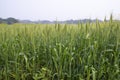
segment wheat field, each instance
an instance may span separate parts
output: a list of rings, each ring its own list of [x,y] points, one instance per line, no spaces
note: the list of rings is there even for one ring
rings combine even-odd
[[[70,24],[57,24],[59,23],[53,24],[14,24],[10,25],[4,24],[0,24],[0,80],[120,80],[120,22],[114,21],[113,20],[101,22],[97,21],[94,23],[89,23],[91,22],[86,23]]]

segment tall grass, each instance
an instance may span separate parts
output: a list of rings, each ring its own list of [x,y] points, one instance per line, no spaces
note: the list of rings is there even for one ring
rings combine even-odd
[[[96,23],[90,23],[82,24],[84,23],[74,24],[16,24],[10,25],[4,24],[0,24],[0,80],[119,80],[120,78],[120,23],[118,22],[113,21],[111,17],[111,19],[108,23],[105,19],[105,22],[98,22],[96,19]]]

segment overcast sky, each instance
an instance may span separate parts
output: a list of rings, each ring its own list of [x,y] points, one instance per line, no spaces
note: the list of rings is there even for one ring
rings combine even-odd
[[[114,16],[115,15],[116,18],[120,17],[120,0],[0,0],[0,17],[4,18],[13,17],[18,19],[22,19],[39,20],[56,20],[56,19],[60,20],[77,19],[82,19],[87,18],[96,19],[94,18],[102,19],[106,16],[108,17],[112,12]]]

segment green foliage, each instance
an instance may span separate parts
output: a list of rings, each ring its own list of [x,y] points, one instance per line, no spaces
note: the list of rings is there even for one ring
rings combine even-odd
[[[96,23],[85,23],[87,24],[79,23],[78,25],[74,24],[20,24],[16,24],[10,25],[4,24],[0,24],[0,80],[119,80],[120,78],[120,27],[120,23],[111,21],[109,22],[100,22],[96,19]]]

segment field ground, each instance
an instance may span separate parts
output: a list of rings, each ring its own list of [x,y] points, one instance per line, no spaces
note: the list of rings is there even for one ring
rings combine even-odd
[[[96,23],[89,23],[89,22],[85,24],[80,23],[76,24],[14,24],[10,25],[4,24],[0,24],[0,80],[119,80],[120,78],[120,22],[112,22],[114,21],[106,22],[100,22],[96,21]]]

